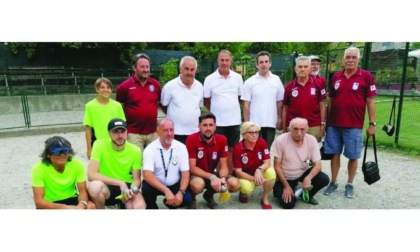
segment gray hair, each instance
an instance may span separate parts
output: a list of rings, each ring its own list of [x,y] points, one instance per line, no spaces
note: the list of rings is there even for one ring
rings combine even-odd
[[[289,124],[289,127],[288,127],[290,131],[292,130],[294,125],[300,122],[304,122],[306,126],[306,130],[308,130],[309,126],[308,125],[308,120],[304,118],[296,117],[292,119]]]
[[[184,65],[185,61],[193,61],[195,64],[195,68],[197,68],[197,62],[195,58],[191,56],[184,56],[183,58],[182,56],[179,66],[182,67]]]
[[[356,47],[351,47],[347,48],[344,52],[344,57],[346,56],[348,52],[352,51],[356,51],[357,53],[357,58],[360,59],[360,49]]]
[[[309,64],[310,66],[311,62],[311,58],[306,56],[300,56],[296,58],[295,62],[296,64],[301,61],[307,61]]]

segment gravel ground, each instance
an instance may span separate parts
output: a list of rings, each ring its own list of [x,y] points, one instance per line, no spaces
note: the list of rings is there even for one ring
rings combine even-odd
[[[325,196],[321,192],[316,195],[319,205],[314,206],[301,202],[297,202],[296,209],[420,209],[420,190],[412,190],[420,184],[420,176],[418,175],[419,159],[394,154],[380,151],[377,156],[380,169],[381,180],[371,185],[367,185],[363,180],[363,175],[360,168],[362,160],[359,161],[359,168],[355,180],[355,197],[351,199],[344,197],[344,187],[347,176],[347,160],[343,158],[338,180],[339,186],[338,190],[331,196]],[[70,141],[76,151],[76,157],[82,160],[87,164],[87,158],[85,152],[84,132],[79,131],[59,134],[25,136],[19,137],[1,138],[0,154],[1,160],[0,172],[1,180],[0,209],[34,209],[31,185],[31,167],[40,159],[39,155],[42,151],[45,139],[54,135],[61,135]],[[233,193],[230,201],[220,204],[223,209],[261,209],[259,202],[262,194],[261,188],[257,188],[250,196],[250,200],[247,204],[243,204],[238,201],[238,193]],[[197,208],[206,209],[205,202],[199,194],[197,200]],[[329,161],[323,161],[323,171],[330,175]],[[279,209],[280,207],[271,193],[270,198],[273,208]],[[368,160],[373,160],[373,151],[369,150]],[[159,203],[163,198],[158,198]],[[160,203],[161,208],[165,209]]]

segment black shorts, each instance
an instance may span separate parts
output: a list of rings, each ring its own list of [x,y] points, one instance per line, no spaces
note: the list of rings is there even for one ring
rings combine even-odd
[[[63,200],[55,201],[52,203],[56,203],[68,205],[73,205],[77,206],[79,203],[78,197],[77,195],[74,197],[68,198]]]
[[[217,126],[216,131],[216,133],[224,135],[227,139],[229,149],[230,148],[232,148],[239,142],[240,138],[240,127],[239,125],[235,125],[233,126]]]
[[[114,199],[118,196],[122,194],[122,193],[119,186],[110,185],[104,184],[107,186],[110,193],[110,196],[107,200],[106,198],[105,205],[108,206],[112,206],[118,204],[119,204],[123,201],[116,199]],[[131,184],[126,182],[127,187],[130,188]]]

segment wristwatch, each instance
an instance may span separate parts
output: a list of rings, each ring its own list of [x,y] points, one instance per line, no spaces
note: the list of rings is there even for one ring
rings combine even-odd
[[[85,210],[86,209],[88,205],[86,201],[82,200],[78,202],[81,203],[83,205],[84,205]]]
[[[376,126],[376,122],[374,121],[375,122],[370,122],[369,125]]]
[[[185,190],[178,190],[183,194],[181,195],[185,195]]]

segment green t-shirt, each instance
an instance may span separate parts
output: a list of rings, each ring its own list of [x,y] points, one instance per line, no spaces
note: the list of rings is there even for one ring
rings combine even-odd
[[[94,128],[95,134],[96,139],[109,139],[108,131],[107,127],[110,120],[115,118],[119,118],[124,120],[126,120],[122,105],[118,102],[112,99],[110,99],[108,104],[102,104],[98,102],[96,98],[88,102],[85,106],[85,112],[84,117],[83,124]]]
[[[51,202],[62,200],[73,197],[77,195],[76,183],[84,182],[86,179],[85,171],[83,162],[77,159],[73,158],[71,161],[66,163],[63,173],[58,173],[52,165],[53,164],[46,164],[40,161],[33,166],[32,171],[32,187],[44,187],[45,191],[44,199]]]
[[[111,178],[119,179],[128,183],[133,183],[133,177],[130,170],[140,170],[142,161],[142,153],[139,147],[126,141],[125,146],[122,151],[115,151],[112,147],[111,139],[102,139],[94,142],[91,155],[91,160],[95,160],[99,162],[99,173]]]

